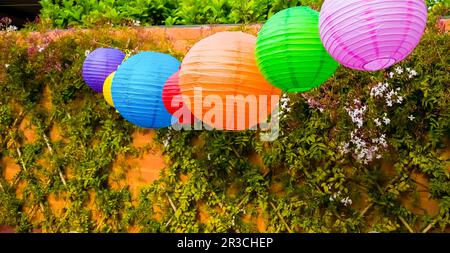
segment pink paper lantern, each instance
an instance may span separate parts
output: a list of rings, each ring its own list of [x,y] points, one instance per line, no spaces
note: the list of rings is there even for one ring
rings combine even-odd
[[[375,71],[387,68],[405,59],[414,49],[418,44],[426,28],[427,16],[427,8],[424,0],[325,0],[321,10],[319,22],[320,33],[323,44],[332,57],[345,66],[353,69],[365,71]]]

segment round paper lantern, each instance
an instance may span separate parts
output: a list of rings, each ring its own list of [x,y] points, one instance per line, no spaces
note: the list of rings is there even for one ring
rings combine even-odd
[[[337,62],[327,53],[321,41],[318,27],[319,13],[307,7],[294,7],[279,12],[270,18],[262,28],[258,35],[256,50],[256,57],[259,68],[263,74],[270,83],[283,90],[289,92],[304,92],[320,86],[333,75],[338,66]]]
[[[256,37],[242,32],[221,32],[202,40],[193,46],[184,59],[181,68],[179,85],[186,105],[196,118],[201,120],[210,127],[218,129],[235,130],[242,130],[251,128],[265,120],[275,107],[271,95],[280,95],[281,91],[267,82],[257,67],[254,55]]]
[[[131,57],[122,64],[115,74],[111,89],[112,93],[112,99],[116,108],[124,118],[134,124],[144,128],[162,128],[170,126],[172,117],[165,107],[162,101],[162,90],[165,83],[168,78],[179,69],[180,62],[172,56],[165,54],[153,52],[143,52]]]
[[[89,54],[85,60],[82,69],[82,75],[84,80],[94,91],[98,93],[102,92],[104,83],[106,78],[113,72],[117,70],[118,66],[122,63],[126,55],[121,51],[117,49],[107,48],[98,48]]]
[[[323,44],[332,57],[345,66],[353,69],[365,71],[375,71],[387,68],[403,60],[412,52],[419,42],[426,28],[427,16],[427,8],[424,0],[325,0],[320,15],[320,33]]]
[[[113,79],[116,72],[114,72],[110,74],[106,79],[103,86],[103,93],[105,101],[111,106],[114,107],[114,103],[112,99],[111,88]]]
[[[162,99],[165,107],[169,113],[175,116],[174,114],[178,114],[179,118],[177,119],[180,124],[193,124],[195,119],[189,110],[184,104],[181,92],[179,85],[179,71],[168,78],[164,86],[162,93]],[[190,117],[188,119],[184,119],[184,116]]]

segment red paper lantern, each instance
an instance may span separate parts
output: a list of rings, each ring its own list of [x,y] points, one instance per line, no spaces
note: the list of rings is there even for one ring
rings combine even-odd
[[[194,123],[195,118],[183,102],[181,91],[179,85],[179,71],[168,78],[164,86],[162,93],[162,99],[165,107],[171,115],[172,114],[176,119],[177,117],[180,124],[188,124],[190,125]],[[189,114],[189,117],[186,121],[183,117]]]

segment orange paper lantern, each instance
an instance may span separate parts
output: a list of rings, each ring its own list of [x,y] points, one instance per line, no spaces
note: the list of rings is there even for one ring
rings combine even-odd
[[[256,37],[242,32],[221,32],[202,40],[193,46],[182,62],[179,85],[186,105],[196,118],[201,120],[210,127],[220,130],[243,130],[251,128],[266,120],[269,114],[276,108],[281,91],[266,81],[257,66],[254,54],[256,43]]]

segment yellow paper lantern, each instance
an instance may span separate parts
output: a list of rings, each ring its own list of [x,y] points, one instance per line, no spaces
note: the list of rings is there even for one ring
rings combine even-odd
[[[111,88],[113,79],[116,72],[113,72],[106,78],[103,86],[103,92],[104,98],[107,103],[113,107],[114,107],[114,103],[112,97]]]

